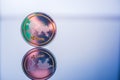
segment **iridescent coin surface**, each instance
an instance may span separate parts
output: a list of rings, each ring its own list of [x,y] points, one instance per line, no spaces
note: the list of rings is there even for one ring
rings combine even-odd
[[[30,79],[35,80],[45,80],[51,77],[54,73],[56,69],[56,64],[55,59],[51,53],[51,52],[45,49],[41,48],[35,48],[33,49],[32,49],[29,51],[27,53],[23,58],[23,64],[22,62],[23,69],[25,73]]]
[[[56,26],[53,20],[47,15],[43,13],[41,13],[35,12],[37,13],[33,13],[27,16],[24,20],[21,27],[23,28],[21,28],[22,30],[22,34],[24,38],[27,42],[33,46],[42,46],[48,44],[54,37],[56,33]]]

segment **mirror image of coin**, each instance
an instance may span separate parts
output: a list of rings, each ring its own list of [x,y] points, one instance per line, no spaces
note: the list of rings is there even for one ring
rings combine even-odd
[[[21,26],[22,31],[21,31],[24,38],[27,42],[33,46],[42,46],[48,44],[54,37],[56,33],[56,27],[55,23],[52,19],[51,17],[50,17],[46,14],[38,12],[34,13],[33,13],[27,16],[24,20]]]
[[[28,77],[33,80],[46,80],[51,77],[54,73],[56,69],[56,63],[55,59],[51,53],[51,52],[45,49],[41,48],[34,48],[30,50],[29,50],[25,56],[24,55],[22,64],[23,70]]]

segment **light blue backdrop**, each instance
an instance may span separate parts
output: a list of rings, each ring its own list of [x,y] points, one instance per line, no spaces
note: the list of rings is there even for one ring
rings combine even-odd
[[[119,0],[1,0],[1,34],[0,38],[1,38],[1,71],[1,80],[30,80],[25,75],[22,70],[21,63],[23,57],[27,51],[33,48],[33,47],[26,43],[23,38],[20,31],[21,24],[23,20],[26,16],[32,12],[44,12],[50,15],[56,23],[57,25],[57,33],[53,41],[44,47],[51,51],[54,55],[57,61],[57,69],[55,73],[49,80],[118,80],[119,59],[120,41],[120,4],[119,6],[120,2]]]

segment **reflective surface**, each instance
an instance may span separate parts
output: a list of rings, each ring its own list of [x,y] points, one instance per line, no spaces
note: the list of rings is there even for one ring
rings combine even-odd
[[[61,19],[55,18],[55,20],[57,24],[57,37],[56,35],[54,41],[47,46],[44,47],[50,50],[50,51],[54,53],[55,57],[57,60],[57,69],[55,73],[49,80],[117,80],[118,76],[119,58],[119,53],[120,47],[119,48],[120,37],[119,39],[120,33],[120,20],[115,20],[109,19],[103,20],[105,19],[89,19],[69,18],[65,19],[63,16]],[[18,19],[11,17],[13,18],[4,19],[2,20],[1,37],[1,80],[30,80],[23,72],[21,65],[21,62],[23,57],[27,51],[33,48],[33,47],[27,44],[23,39],[20,33],[20,26],[22,19],[23,21],[24,15],[22,18]],[[12,29],[10,26],[11,23]],[[10,36],[9,38],[7,37]]]
[[[25,40],[30,44],[34,46],[40,46],[48,44],[53,38],[56,32],[56,27],[54,21],[47,15],[43,13],[41,13],[35,12],[37,13],[33,13],[27,16],[24,20],[22,24],[22,34]]]
[[[42,80],[50,78],[54,73],[56,69],[56,63],[54,58],[52,54],[48,50],[41,48],[33,48],[35,49],[32,49],[29,51],[27,53],[24,57],[23,60],[23,69],[26,75],[30,78],[34,80],[38,79],[41,80],[42,78]]]

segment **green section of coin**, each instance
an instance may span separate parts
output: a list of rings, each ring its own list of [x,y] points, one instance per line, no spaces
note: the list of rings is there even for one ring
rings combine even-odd
[[[22,34],[24,35],[24,39],[26,36],[29,41],[31,39],[30,28],[29,29],[30,20],[27,18],[25,18],[24,22],[23,20],[22,29]]]

